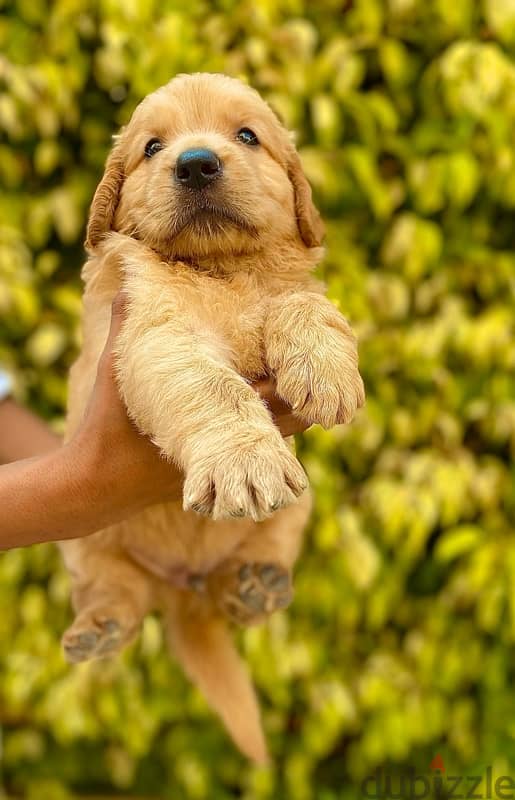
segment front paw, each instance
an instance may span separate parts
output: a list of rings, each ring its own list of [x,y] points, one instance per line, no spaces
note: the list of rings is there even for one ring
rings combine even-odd
[[[338,424],[349,423],[353,418],[357,409],[363,406],[365,399],[364,383],[358,370],[358,360],[356,342],[351,334],[342,334],[339,330],[329,328],[324,338],[311,348],[283,353],[284,357],[277,360],[274,366],[277,388],[277,394],[291,406],[296,415],[310,424],[317,423],[328,429]]]
[[[230,444],[221,443],[218,449],[211,449],[193,463],[187,471],[184,487],[184,510],[192,510],[215,519],[249,517],[257,521],[264,519],[279,509],[293,503],[307,487],[307,478],[300,464],[278,435],[261,434],[259,438],[247,442],[236,437]]]

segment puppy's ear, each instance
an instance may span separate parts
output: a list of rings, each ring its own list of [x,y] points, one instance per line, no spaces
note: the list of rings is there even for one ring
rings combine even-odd
[[[116,140],[112,150],[106,162],[104,174],[97,188],[91,205],[87,229],[87,233],[85,246],[87,250],[93,250],[99,243],[105,234],[112,229],[115,213],[118,203],[121,189],[125,175],[125,160],[123,154],[122,139],[120,135]]]
[[[304,174],[299,156],[296,150],[292,147],[288,160],[288,174],[294,189],[295,209],[299,231],[304,244],[308,247],[320,246],[324,236],[324,226],[319,213],[315,207],[312,198],[312,191],[309,182]]]

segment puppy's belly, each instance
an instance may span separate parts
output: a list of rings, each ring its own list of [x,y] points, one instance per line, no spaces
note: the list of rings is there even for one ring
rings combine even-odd
[[[184,512],[178,502],[151,507],[123,524],[122,546],[129,556],[151,573],[174,584],[180,584],[184,575],[194,573],[206,574],[229,557],[238,545],[246,539],[256,525],[252,520],[233,520],[216,522],[202,517],[192,512]]]

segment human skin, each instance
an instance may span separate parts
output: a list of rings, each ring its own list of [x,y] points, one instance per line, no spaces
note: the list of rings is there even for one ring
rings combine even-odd
[[[0,464],[5,464],[16,461],[43,455],[57,448],[61,443],[60,439],[42,420],[26,409],[18,405],[14,400],[6,399],[0,403]]]
[[[0,506],[2,513],[0,528],[0,550],[47,541],[61,540],[86,536],[135,514],[147,506],[170,500],[179,500],[182,495],[183,475],[174,465],[165,460],[152,442],[138,432],[129,418],[115,382],[112,349],[124,317],[124,298],[120,295],[114,302],[109,336],[98,369],[96,382],[84,420],[72,439],[62,446],[59,438],[40,420],[10,400],[0,403],[0,463]],[[290,408],[275,395],[273,381],[266,379],[253,384],[255,389],[270,407],[281,433],[286,436],[305,430],[307,426],[293,415]]]

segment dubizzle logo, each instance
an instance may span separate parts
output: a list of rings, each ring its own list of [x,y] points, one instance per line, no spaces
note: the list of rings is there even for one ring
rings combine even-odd
[[[420,775],[412,767],[405,773],[390,775],[380,768],[361,782],[361,797],[370,800],[422,800],[433,797],[449,800],[515,800],[515,781],[509,776],[500,776],[494,779],[492,766],[487,766],[484,774],[476,776],[453,775],[447,774],[442,756],[437,753],[429,765],[428,774]]]
[[[437,754],[430,763],[429,768],[432,770],[438,770],[445,773],[445,768],[442,756],[439,754]]]

